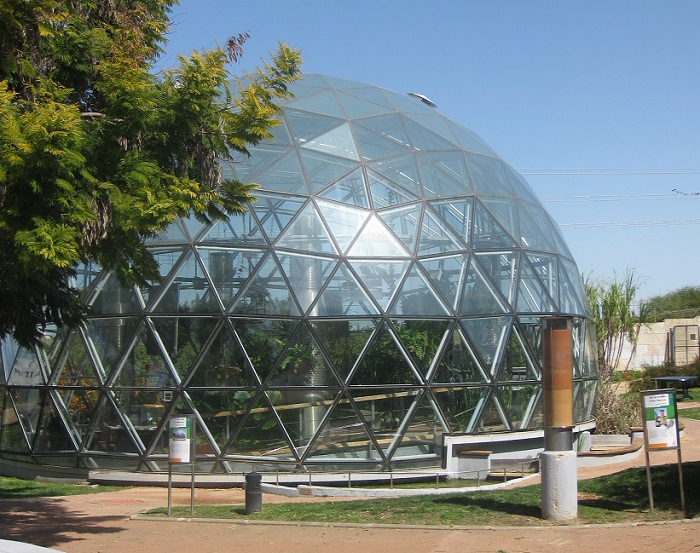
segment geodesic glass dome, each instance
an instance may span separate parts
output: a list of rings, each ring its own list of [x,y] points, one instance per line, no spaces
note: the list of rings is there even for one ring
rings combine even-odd
[[[574,422],[590,421],[597,374],[578,269],[557,227],[524,180],[472,132],[446,118],[420,99],[357,82],[310,74],[291,87],[296,97],[286,103],[274,139],[253,149],[252,156],[228,167],[229,176],[262,185],[246,214],[205,227],[191,218],[177,223],[149,243],[163,280],[148,287],[120,288],[112,276],[84,266],[78,281],[94,310],[83,329],[47,336],[44,350],[20,350],[9,340],[2,345],[3,411],[0,450],[4,459],[70,467],[168,470],[168,418],[176,414],[194,414],[197,425],[196,455],[198,471],[236,472],[256,461],[258,470],[312,468],[388,470],[403,466],[441,466],[443,435],[517,433],[542,427],[542,318],[560,314],[573,316]]]

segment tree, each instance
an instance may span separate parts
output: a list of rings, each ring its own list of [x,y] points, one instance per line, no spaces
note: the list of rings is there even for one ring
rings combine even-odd
[[[687,286],[668,293],[664,295],[654,296],[648,299],[646,303],[649,313],[651,322],[657,322],[662,321],[668,318],[692,318],[700,315],[700,286]]]
[[[299,76],[300,53],[282,45],[262,67],[231,82],[227,65],[239,59],[247,34],[233,36],[226,45],[179,58],[179,66],[158,76],[151,74],[169,28],[168,13],[177,0],[133,0],[129,2],[46,0],[1,0],[0,5],[0,299],[0,339],[10,334],[22,345],[37,344],[47,324],[77,325],[89,311],[71,280],[79,263],[92,262],[115,273],[123,284],[142,283],[158,277],[157,265],[144,246],[144,239],[160,232],[178,217],[191,213],[205,221],[243,212],[245,203],[253,200],[253,186],[223,178],[222,162],[267,138],[277,122],[277,101],[290,95],[287,85]]]

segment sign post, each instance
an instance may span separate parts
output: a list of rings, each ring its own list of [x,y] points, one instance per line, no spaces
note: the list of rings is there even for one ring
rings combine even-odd
[[[653,513],[654,508],[649,451],[677,450],[681,505],[683,511],[685,511],[685,505],[683,483],[679,425],[675,393],[674,389],[643,390],[641,393],[646,463],[646,468],[650,509]]]
[[[195,468],[195,448],[194,450],[196,423],[193,415],[177,415],[171,417],[169,421],[169,452],[168,497],[168,515],[172,514],[171,513],[172,481],[172,468],[173,464],[189,464],[191,467],[191,498],[190,513],[193,514],[194,510]]]

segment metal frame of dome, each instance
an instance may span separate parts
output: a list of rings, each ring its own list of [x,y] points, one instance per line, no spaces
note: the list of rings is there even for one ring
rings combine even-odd
[[[200,471],[232,473],[256,461],[258,470],[289,468],[392,470],[397,467],[441,465],[442,434],[515,433],[542,427],[542,318],[561,314],[573,317],[574,421],[590,421],[597,378],[595,346],[585,313],[585,299],[576,265],[559,231],[526,182],[477,136],[419,100],[359,82],[310,74],[290,87],[296,98],[285,103],[274,139],[252,149],[252,156],[226,167],[227,176],[262,185],[246,214],[205,226],[192,218],[176,223],[148,244],[161,268],[162,283],[123,289],[111,275],[83,266],[76,285],[84,289],[94,312],[81,329],[68,333],[47,334],[45,349],[21,350],[9,339],[2,344],[0,380],[4,399],[0,451],[4,458],[63,466],[160,471],[167,469],[167,420],[174,414],[194,414],[198,423],[197,466]]]

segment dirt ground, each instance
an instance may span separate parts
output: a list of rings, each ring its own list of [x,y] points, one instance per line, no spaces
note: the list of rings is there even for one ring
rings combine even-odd
[[[527,527],[523,528],[447,528],[352,526],[264,523],[196,522],[172,519],[158,521],[135,519],[129,517],[152,507],[167,506],[167,488],[130,488],[108,493],[83,496],[0,501],[2,512],[0,538],[31,543],[70,553],[128,553],[132,551],[174,553],[307,553],[311,551],[331,551],[335,553],[353,553],[375,549],[384,553],[449,553],[457,551],[506,553],[556,551],[579,553],[597,551],[622,552],[647,552],[655,548],[678,552],[700,552],[700,521],[682,521],[673,523],[640,525]],[[197,489],[194,504],[245,504],[244,492],[239,489]],[[700,421],[684,419],[686,431],[681,443],[683,461],[700,461]],[[645,461],[643,452],[633,460],[618,465],[578,469],[579,479],[608,474],[634,466],[643,466]],[[304,497],[292,499],[265,493],[262,504],[291,501],[328,501],[323,498]],[[677,462],[677,451],[652,453],[651,460],[654,465]],[[173,505],[190,505],[190,489],[174,489]],[[527,484],[535,483],[538,479],[529,479]],[[686,494],[699,492],[686,489]]]

